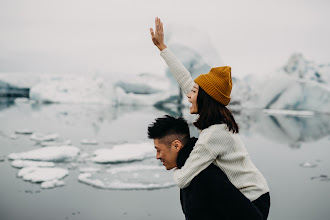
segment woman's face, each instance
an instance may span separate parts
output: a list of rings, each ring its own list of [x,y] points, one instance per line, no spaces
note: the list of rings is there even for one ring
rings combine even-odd
[[[198,112],[197,95],[198,97],[199,85],[196,83],[195,83],[191,91],[187,94],[188,100],[188,101],[193,104],[192,105],[190,108],[190,113],[193,114],[197,114]]]

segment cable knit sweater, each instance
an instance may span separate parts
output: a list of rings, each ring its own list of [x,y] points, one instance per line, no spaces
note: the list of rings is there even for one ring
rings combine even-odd
[[[201,131],[199,138],[184,166],[180,169],[174,169],[174,180],[180,188],[184,188],[188,186],[194,177],[206,168],[212,163],[221,169],[227,176],[234,186],[240,190],[250,201],[254,201],[263,194],[270,191],[264,177],[252,162],[246,149],[238,134],[230,132],[225,124],[215,124]],[[190,92],[194,84],[194,82],[189,72],[170,50],[166,47],[160,54],[166,62],[169,68],[179,84],[181,88],[186,95]]]

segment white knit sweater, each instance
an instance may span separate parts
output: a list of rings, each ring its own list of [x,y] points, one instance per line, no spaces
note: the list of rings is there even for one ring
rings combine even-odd
[[[251,201],[253,201],[269,190],[266,180],[252,162],[246,149],[238,134],[230,132],[225,124],[217,124],[211,126],[208,128],[201,131],[199,138],[184,165],[181,169],[174,169],[174,180],[180,188],[184,188],[189,185],[193,178],[212,163],[219,167],[227,176],[232,183],[237,188]],[[179,84],[184,93],[187,95],[195,84],[189,72],[168,48],[166,48],[160,53],[166,62],[169,68]]]

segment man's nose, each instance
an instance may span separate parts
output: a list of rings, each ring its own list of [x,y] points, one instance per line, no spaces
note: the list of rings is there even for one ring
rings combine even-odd
[[[156,159],[160,159],[160,156],[157,152],[156,157]]]

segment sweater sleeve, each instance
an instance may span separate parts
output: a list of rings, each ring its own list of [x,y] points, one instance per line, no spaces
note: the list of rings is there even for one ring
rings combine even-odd
[[[194,177],[198,175],[202,171],[206,168],[215,160],[218,155],[214,153],[211,149],[217,146],[211,146],[217,143],[213,141],[214,137],[212,130],[205,129],[201,134],[199,138],[189,156],[184,165],[181,169],[174,169],[173,176],[176,183],[180,188],[184,188],[188,186]]]
[[[176,56],[171,52],[169,48],[165,48],[167,49],[162,50],[160,54],[163,58],[167,64],[170,70],[178,83],[180,87],[186,95],[190,92],[194,85],[194,82],[189,71],[188,71]]]

